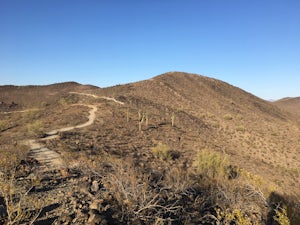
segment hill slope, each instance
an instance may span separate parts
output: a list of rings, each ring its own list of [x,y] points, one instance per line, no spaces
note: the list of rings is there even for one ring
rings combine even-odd
[[[147,111],[151,114],[151,108],[156,108],[155,114],[159,113],[161,117],[168,120],[174,112],[177,125],[190,141],[187,141],[185,150],[191,150],[196,151],[202,148],[211,148],[229,154],[232,161],[241,166],[261,175],[267,179],[279,179],[278,184],[286,180],[283,176],[277,176],[285,171],[300,168],[298,139],[299,131],[298,125],[292,121],[293,119],[289,114],[266,101],[256,97],[240,89],[218,80],[193,74],[173,72],[158,76],[150,80],[99,90],[98,94],[108,95],[119,99],[142,110]],[[290,182],[296,185],[293,178]]]
[[[67,82],[63,83],[60,83],[48,85],[42,85],[16,86],[10,85],[0,86],[0,111],[10,111],[24,109],[30,107],[34,107],[39,106],[43,102],[49,104],[59,100],[62,96],[67,94],[68,92],[76,90],[81,91],[96,88],[96,87],[89,85],[82,85],[75,82]]]
[[[300,115],[300,97],[297,97],[293,98],[284,98],[274,102],[272,103],[283,109],[290,112],[294,113],[298,115]]]
[[[38,112],[0,114],[2,120],[9,124],[8,128],[2,129],[0,135],[1,144],[6,144],[0,150],[10,149],[13,153],[15,139],[31,139],[37,130],[32,128],[33,121],[39,120],[39,134],[45,135],[49,131],[85,123],[88,112],[87,104],[98,107],[95,121],[87,127],[60,133],[57,138],[41,142],[46,148],[57,151],[65,162],[69,172],[62,177],[56,173],[46,175],[47,179],[42,179],[42,187],[51,191],[40,192],[48,195],[57,206],[61,212],[52,212],[54,219],[60,213],[69,216],[75,224],[97,223],[96,219],[109,223],[130,224],[152,224],[161,222],[175,224],[196,224],[216,222],[217,209],[222,209],[229,216],[233,216],[233,209],[240,210],[241,216],[263,224],[272,221],[274,203],[283,203],[289,205],[289,216],[299,208],[300,191],[299,125],[291,114],[272,104],[231,85],[218,80],[194,74],[171,72],[144,81],[102,89],[90,86],[83,86],[75,83],[59,84],[41,87],[0,87],[1,101],[8,102],[14,101],[24,109],[37,108]],[[196,165],[210,168],[198,173]],[[200,156],[206,159],[196,161]],[[63,218],[60,224],[67,222]]]

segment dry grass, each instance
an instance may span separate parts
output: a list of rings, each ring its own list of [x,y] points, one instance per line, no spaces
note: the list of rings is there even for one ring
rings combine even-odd
[[[170,160],[172,158],[171,151],[170,147],[160,142],[156,145],[156,146],[152,148],[152,153],[157,157],[160,159],[165,160]]]
[[[228,176],[228,172],[229,162],[226,156],[220,154],[210,149],[201,149],[197,154],[194,160],[193,165],[197,173],[210,178],[218,180],[222,179],[223,181],[224,177]]]

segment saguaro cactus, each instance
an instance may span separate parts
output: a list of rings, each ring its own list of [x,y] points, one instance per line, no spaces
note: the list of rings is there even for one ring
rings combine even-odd
[[[126,116],[127,122],[128,123],[130,119],[129,116],[129,108],[127,108]]]
[[[171,118],[171,120],[172,128],[175,124],[175,115],[173,111]]]

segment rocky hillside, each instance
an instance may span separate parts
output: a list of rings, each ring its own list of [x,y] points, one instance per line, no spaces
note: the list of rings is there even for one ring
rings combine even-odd
[[[91,86],[83,86],[75,83],[59,84],[41,87],[0,88],[5,104],[15,103],[21,105],[21,109],[30,111],[12,113],[0,115],[3,128],[0,134],[2,153],[15,152],[13,164],[3,160],[0,168],[13,168],[17,166],[22,173],[18,175],[16,186],[26,187],[33,176],[40,178],[29,196],[29,200],[47,196],[40,215],[31,217],[41,224],[253,224],[277,224],[273,221],[276,216],[288,214],[292,224],[297,224],[299,220],[300,187],[299,125],[290,113],[274,105],[236,87],[218,80],[194,74],[171,72],[144,81],[102,89]],[[60,171],[39,172],[42,163],[28,154],[19,140],[41,137],[51,130],[84,123],[88,115],[87,105],[97,106],[96,120],[89,126],[59,133],[57,137],[50,140],[40,139],[41,145],[57,152],[67,167]],[[35,98],[31,103],[30,93],[35,93]],[[0,206],[5,204],[0,195]],[[23,203],[23,209],[28,210],[28,205]],[[2,187],[2,196],[6,198]],[[38,124],[31,124],[38,119]],[[42,208],[36,204],[35,209]]]
[[[299,126],[293,122],[293,118],[283,110],[251,94],[231,85],[218,80],[193,74],[172,72],[161,75],[149,80],[100,90],[96,93],[115,97],[124,101],[128,104],[151,114],[154,108],[153,114],[160,114],[161,119],[169,120],[174,112],[177,127],[181,131],[177,134],[182,137],[182,141],[186,146],[184,151],[196,151],[202,148],[211,148],[220,152],[224,152],[229,155],[232,162],[262,176],[266,179],[277,180],[278,184],[286,183],[289,187],[300,186],[296,179],[287,179],[284,175],[286,171],[295,170],[300,167],[299,153],[300,149],[299,142]],[[285,188],[287,192],[294,193],[294,188]]]

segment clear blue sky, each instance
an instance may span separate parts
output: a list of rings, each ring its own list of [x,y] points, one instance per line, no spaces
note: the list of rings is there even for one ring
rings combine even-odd
[[[75,81],[86,84],[92,84],[102,87],[142,80],[169,71],[182,71],[200,74],[219,79],[230,83],[265,99],[276,99],[288,96],[300,96],[300,0],[105,0],[0,0],[0,85],[7,84],[25,85],[30,84],[46,84],[65,81]]]

